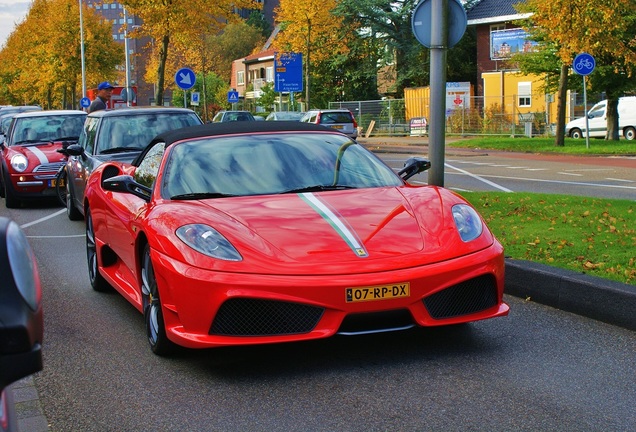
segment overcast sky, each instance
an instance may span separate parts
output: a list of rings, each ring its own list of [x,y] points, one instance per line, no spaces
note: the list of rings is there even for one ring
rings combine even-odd
[[[7,38],[15,29],[15,24],[22,21],[25,17],[31,4],[31,0],[0,0],[0,47],[4,46]]]

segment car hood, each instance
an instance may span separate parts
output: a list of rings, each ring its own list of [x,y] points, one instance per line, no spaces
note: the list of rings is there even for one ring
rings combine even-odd
[[[160,206],[162,216],[153,220],[164,220],[166,233],[160,233],[156,238],[173,238],[176,227],[191,223],[203,223],[211,226],[224,235],[244,257],[241,263],[223,263],[222,268],[232,267],[236,271],[274,272],[315,273],[317,265],[321,266],[321,273],[335,273],[348,271],[354,266],[357,271],[379,271],[438,262],[454,258],[491,245],[494,239],[486,228],[480,238],[467,244],[461,241],[454,223],[451,210],[453,204],[466,202],[460,197],[442,187],[405,187],[376,188],[342,191],[186,201]],[[163,246],[164,252],[176,246],[180,251],[166,252],[178,258],[181,253],[183,261],[205,268],[217,267],[219,260],[212,260],[194,252],[178,239]]]
[[[64,156],[57,151],[63,147],[61,142],[20,145],[16,145],[9,147],[10,153],[14,154],[19,153],[24,155],[29,161],[29,167],[42,166],[44,167],[49,166],[50,170],[40,170],[41,173],[47,171],[56,172],[58,167],[59,163],[64,161]]]

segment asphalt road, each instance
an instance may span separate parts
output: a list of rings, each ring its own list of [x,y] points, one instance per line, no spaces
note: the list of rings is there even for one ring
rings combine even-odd
[[[636,157],[625,157],[563,156],[493,151],[489,150],[464,150],[447,147],[445,157],[444,186],[457,191],[489,191],[555,193],[595,197],[636,200]],[[363,139],[359,140],[369,147],[396,170],[401,168],[407,157],[414,156],[428,157],[427,138],[396,137]],[[411,183],[428,183],[428,174],[425,172],[412,178]]]
[[[83,222],[69,222],[60,208],[36,206],[8,211],[0,202],[0,214],[14,218],[23,227],[35,251],[42,275],[45,315],[44,370],[33,377],[51,431],[315,431],[516,430],[636,431],[636,332],[511,297],[505,297],[511,307],[510,316],[451,328],[430,329],[351,338],[340,337],[307,343],[185,352],[172,359],[157,358],[148,349],[141,315],[118,294],[92,292],[87,277]]]

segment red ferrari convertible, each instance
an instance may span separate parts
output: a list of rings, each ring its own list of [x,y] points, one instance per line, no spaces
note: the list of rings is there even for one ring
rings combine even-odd
[[[99,166],[89,177],[84,203],[89,274],[92,287],[98,291],[113,287],[144,314],[150,348],[159,356],[170,352],[176,345],[193,348],[300,341],[341,334],[350,335],[463,323],[507,315],[509,308],[503,301],[504,259],[502,247],[470,204],[455,193],[441,187],[411,185],[405,180],[431,167],[427,159],[411,158],[397,174],[367,149],[343,134],[321,126],[294,122],[246,122],[210,124],[177,130],[157,136],[132,164],[107,162]]]

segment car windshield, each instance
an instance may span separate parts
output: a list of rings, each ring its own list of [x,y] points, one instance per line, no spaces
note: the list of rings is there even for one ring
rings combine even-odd
[[[97,143],[97,154],[104,154],[134,150],[142,150],[156,136],[167,131],[200,124],[201,122],[195,113],[186,112],[180,113],[173,112],[171,113],[152,113],[104,117]]]
[[[387,166],[368,150],[346,137],[334,134],[316,133],[277,133],[218,137],[198,139],[176,144],[170,153],[162,183],[162,194],[173,199],[191,199],[268,194],[294,193],[340,189],[398,186],[403,184],[402,180]]]
[[[57,115],[16,118],[16,123],[14,127],[14,144],[19,145],[35,143],[69,140],[77,140],[81,132],[86,115],[71,114],[63,115]]]

